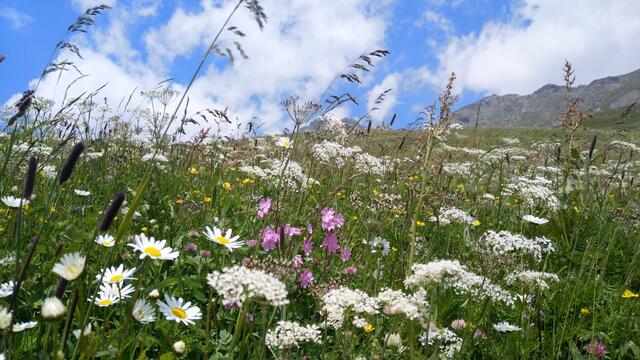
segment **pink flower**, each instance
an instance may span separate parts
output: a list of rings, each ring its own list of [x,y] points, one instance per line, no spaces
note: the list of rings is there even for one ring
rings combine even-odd
[[[351,253],[351,251],[349,248],[343,247],[340,250],[341,256],[341,260],[344,262],[348,261],[350,257]]]
[[[207,257],[211,256],[211,252],[208,249],[204,249],[200,251],[200,256],[203,257]]]
[[[289,224],[286,224],[284,228],[284,232],[286,236],[300,235],[302,233],[302,229],[301,228],[293,227]]]
[[[272,204],[272,200],[269,198],[264,198],[259,201],[258,206],[257,216],[259,219],[263,219],[264,217],[268,215],[269,212]]]
[[[327,231],[331,231],[340,228],[344,223],[344,217],[331,208],[325,208],[321,211],[322,223],[322,228]]]
[[[598,340],[591,340],[591,342],[584,347],[587,353],[594,356],[598,359],[600,358],[607,352],[605,344]]]
[[[275,249],[276,246],[280,238],[279,234],[274,231],[271,227],[265,227],[262,232],[262,246],[264,250],[268,252],[269,251]]]
[[[190,242],[189,242],[184,245],[185,252],[186,251],[197,251],[198,247],[197,244]]]
[[[307,230],[306,228],[308,234],[310,235],[313,234],[313,228],[312,224],[308,224],[307,226]]]
[[[340,247],[338,243],[337,235],[333,232],[326,235],[323,241],[322,247],[328,252],[333,254],[337,253],[340,249]]]
[[[302,288],[306,288],[311,284],[315,281],[314,280],[313,274],[310,270],[306,269],[305,268],[299,276],[299,280]]]
[[[248,248],[252,248],[256,246],[257,244],[257,240],[251,239],[246,242]]]
[[[296,255],[294,258],[293,263],[293,267],[296,269],[300,268],[302,266],[303,262],[302,256],[300,255]]]
[[[462,330],[466,328],[466,322],[462,319],[455,319],[457,320],[453,320],[450,327],[456,330]]]
[[[344,274],[351,276],[356,274],[357,272],[357,268],[355,266],[352,266],[345,268],[343,271]]]
[[[482,339],[486,338],[486,333],[485,333],[479,329],[474,332],[473,337],[476,339]]]
[[[306,256],[307,256],[312,252],[313,248],[313,241],[311,240],[312,239],[308,237],[303,241],[302,246],[302,248]]]

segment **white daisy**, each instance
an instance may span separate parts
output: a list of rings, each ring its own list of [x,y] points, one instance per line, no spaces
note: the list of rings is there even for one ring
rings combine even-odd
[[[206,226],[204,236],[209,240],[224,246],[230,251],[241,247],[245,242],[238,240],[240,236],[231,237],[232,231],[231,229],[228,229],[224,235],[220,229],[214,226],[213,230],[208,226]]]
[[[99,282],[102,278],[102,282],[108,284],[118,284],[123,282],[127,280],[133,279],[132,274],[136,271],[135,267],[131,269],[125,269],[123,264],[121,264],[117,267],[112,267],[103,269],[100,273],[96,274],[96,278]],[[104,276],[101,275],[104,271]]]
[[[388,255],[390,251],[390,244],[387,240],[382,238],[378,236],[376,236],[371,242],[371,253],[376,253],[379,251],[384,256]]]
[[[74,189],[75,194],[82,197],[87,197],[91,195],[92,194],[88,191],[81,190],[77,189]]]
[[[161,312],[167,320],[171,320],[188,325],[194,323],[194,320],[198,320],[202,318],[201,310],[187,301],[186,304],[182,298],[174,298],[165,293],[164,297],[165,302],[158,300],[157,303]]]
[[[95,298],[94,303],[96,305],[99,307],[107,307],[115,304],[119,302],[121,300],[120,299],[117,294],[109,292],[106,292],[100,291]],[[90,298],[89,301],[91,300]]]
[[[132,316],[139,322],[143,324],[154,322],[156,319],[156,315],[154,310],[150,304],[146,300],[142,299],[138,299],[135,304],[132,311]]]
[[[88,324],[82,333],[83,336],[86,336],[92,333],[92,325],[90,324]],[[78,339],[80,338],[80,329],[78,329],[73,331],[73,335]]]
[[[28,329],[35,328],[33,327],[37,326],[37,321],[28,321],[30,322],[17,323],[13,325],[13,332],[20,332]]]
[[[1,200],[7,207],[14,208],[18,208],[21,206],[27,205],[31,202],[27,199],[25,199],[17,198],[13,196],[5,196],[1,198]]]
[[[545,224],[549,222],[549,220],[544,218],[533,216],[535,215],[523,215],[521,219],[527,222],[539,225],[541,225]]]
[[[103,234],[105,235],[100,235],[96,237],[94,241],[100,245],[104,247],[109,248],[113,247],[115,245],[115,241],[114,237],[109,234]]]
[[[13,281],[9,281],[9,282],[1,284],[0,285],[0,298],[4,298],[9,296],[12,295],[13,291],[15,285]]]
[[[285,137],[281,137],[276,141],[276,145],[283,148],[288,149],[292,146],[293,141],[290,141],[289,138]]]
[[[65,254],[53,267],[52,271],[57,274],[61,277],[69,281],[74,280],[80,276],[84,269],[86,257],[81,255],[78,251],[75,253]]]
[[[8,310],[7,308],[0,306],[0,329],[3,330],[9,327],[10,323],[11,323],[12,315]]]
[[[500,322],[498,323],[493,325],[494,329],[499,332],[512,332],[519,331],[522,329],[521,328],[515,325],[513,325],[507,322]]]
[[[165,247],[166,240],[156,241],[153,237],[147,238],[145,234],[142,233],[134,237],[135,242],[127,245],[140,252],[139,258],[142,259],[149,256],[151,259],[170,260],[175,260],[179,256],[179,252],[174,250],[170,247]]]
[[[41,312],[43,319],[55,319],[59,318],[65,314],[66,310],[65,306],[60,299],[54,296],[45,299],[42,306]]]
[[[108,284],[104,283],[100,285],[100,292],[107,294],[112,294],[120,299],[126,299],[130,297],[130,296],[135,290],[132,285],[127,285],[123,287],[118,284]]]

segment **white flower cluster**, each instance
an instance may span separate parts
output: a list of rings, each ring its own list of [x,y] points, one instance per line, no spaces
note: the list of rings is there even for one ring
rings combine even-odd
[[[505,144],[511,145],[515,145],[520,143],[520,140],[517,138],[515,138],[503,137],[502,140]]]
[[[471,216],[466,212],[462,210],[458,209],[454,207],[450,207],[440,211],[438,216],[431,216],[428,220],[432,222],[437,222],[441,225],[447,225],[454,221],[460,223],[473,224],[477,219]]]
[[[321,311],[327,316],[326,324],[337,329],[343,326],[345,318],[345,311],[350,310],[357,314],[365,314],[374,315],[378,313],[378,303],[377,298],[371,297],[362,291],[358,290],[353,290],[346,287],[342,287],[328,291],[322,298],[323,304]]]
[[[619,140],[613,140],[609,143],[611,147],[618,147],[625,148],[629,150],[638,151],[640,150],[640,147],[632,143]]]
[[[377,299],[383,307],[383,312],[388,315],[400,314],[404,314],[408,319],[413,320],[418,319],[423,320],[427,319],[430,306],[426,299],[426,291],[421,288],[413,294],[408,296],[401,291],[385,288],[378,294]]]
[[[290,348],[294,346],[297,347],[300,342],[308,342],[321,343],[321,331],[317,325],[300,325],[299,323],[290,321],[279,321],[275,329],[276,330],[269,330],[266,335],[266,344],[269,348],[286,349]]]
[[[558,175],[562,173],[562,171],[560,168],[552,166],[538,166],[537,169],[538,171],[551,174]]]
[[[354,162],[356,170],[359,172],[367,173],[375,175],[382,175],[385,169],[385,165],[382,160],[372,155],[362,152],[364,153],[359,153],[354,156]]]
[[[439,349],[440,359],[454,359],[456,355],[462,348],[463,340],[452,331],[446,328],[425,332],[421,335],[419,339],[423,346],[438,344]]]
[[[467,162],[463,163],[447,163],[442,165],[442,169],[444,173],[455,175],[469,176],[470,175],[474,165],[474,163]]]
[[[532,143],[531,148],[538,151],[550,150],[554,150],[558,148],[558,147],[562,145],[560,142],[556,141],[545,141],[541,142]]]
[[[506,186],[506,193],[511,195],[516,194],[521,197],[525,204],[532,207],[539,204],[553,210],[557,210],[559,207],[559,200],[549,188],[553,182],[543,177],[538,176],[532,179],[525,177],[519,177],[510,182]]]
[[[519,254],[530,254],[539,262],[544,254],[555,252],[555,247],[551,240],[543,236],[531,239],[519,234],[514,234],[508,231],[504,231],[496,232],[492,230],[488,230],[478,241],[478,246],[481,251],[489,252],[495,255],[501,256]]]
[[[245,301],[252,298],[265,298],[267,302],[273,306],[281,306],[289,303],[285,284],[270,274],[258,269],[250,269],[243,266],[233,266],[222,269],[222,272],[215,271],[208,275],[208,284],[223,296],[224,303],[229,304],[236,304],[240,305]]]
[[[329,165],[341,168],[345,166],[348,160],[356,154],[361,152],[361,148],[356,146],[352,147],[347,147],[337,143],[325,140],[325,141],[313,145],[312,150],[313,156],[321,163],[325,165]]]
[[[438,260],[423,264],[414,264],[412,268],[413,274],[404,280],[405,287],[414,287],[426,285],[432,283],[438,283],[442,285],[446,288],[450,288],[459,294],[469,294],[480,297],[488,297],[495,301],[498,301],[510,306],[513,305],[513,299],[510,293],[486,278],[469,271],[456,260]]]
[[[534,286],[543,290],[547,290],[549,286],[548,282],[559,282],[559,278],[556,274],[544,272],[540,272],[528,270],[523,271],[511,273],[506,278],[506,282],[511,285],[516,282],[519,282],[525,285],[530,286]]]
[[[481,149],[462,147],[463,148],[458,147],[450,146],[446,144],[442,143],[444,144],[441,144],[442,149],[446,151],[457,152],[461,152],[469,155],[482,156],[487,152]]]
[[[282,184],[286,187],[292,190],[299,191],[303,190],[308,186],[319,183],[315,179],[307,177],[304,173],[303,169],[297,162],[293,161],[286,162],[279,160],[274,160],[269,168],[263,168],[256,166],[243,166],[238,169],[245,173],[266,180],[272,180],[278,182],[278,178],[282,175]]]

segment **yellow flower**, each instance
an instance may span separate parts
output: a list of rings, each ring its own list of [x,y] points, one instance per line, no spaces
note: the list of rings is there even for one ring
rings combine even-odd
[[[631,290],[628,289],[623,292],[622,297],[626,299],[631,298],[636,298],[640,296],[639,294],[634,292]]]
[[[185,202],[181,199],[176,199],[175,201],[176,205],[183,205],[184,203]]]
[[[371,333],[374,329],[373,325],[369,323],[368,324],[364,326],[363,330],[367,333]]]
[[[29,204],[24,204],[23,207],[24,211],[28,211],[29,209]]]
[[[343,192],[340,191],[336,192],[336,196],[338,196],[338,197],[342,195],[342,193]]]
[[[145,233],[148,231],[148,227],[145,226],[141,228],[141,231]]]
[[[192,175],[194,175],[198,174],[198,169],[197,169],[193,167],[189,169],[189,173]]]
[[[352,216],[352,220],[358,220],[358,216],[354,215]]]
[[[476,219],[472,224],[474,227],[480,226],[481,224],[481,222],[480,221]]]
[[[242,184],[247,185],[253,182],[250,178],[246,178],[242,180]]]
[[[426,223],[422,221],[418,220],[416,220],[416,226],[421,227],[422,227],[426,226]]]
[[[52,213],[56,212],[56,209],[53,205],[49,207],[49,212]]]
[[[587,308],[581,308],[580,310],[580,314],[583,316],[587,316],[590,315],[590,310]]]
[[[203,202],[206,203],[210,203],[212,202],[212,198],[207,196],[206,195],[203,199]]]
[[[224,182],[222,186],[224,190],[230,191],[232,189],[232,185],[228,182]]]

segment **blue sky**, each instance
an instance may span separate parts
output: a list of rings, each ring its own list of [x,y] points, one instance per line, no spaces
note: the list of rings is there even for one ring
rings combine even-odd
[[[488,94],[528,93],[549,82],[559,83],[561,65],[566,58],[575,63],[580,84],[602,77],[633,71],[640,66],[635,39],[640,30],[640,11],[633,0],[620,0],[613,5],[597,0],[584,0],[578,9],[569,1],[535,0],[344,0],[333,2],[310,0],[262,0],[269,20],[261,33],[243,8],[231,22],[249,35],[241,41],[250,58],[237,60],[232,68],[223,58],[210,59],[192,92],[193,112],[206,107],[226,107],[243,122],[256,115],[265,123],[265,131],[276,131],[288,125],[277,103],[290,94],[312,99],[318,96],[333,76],[358,54],[378,48],[390,49],[391,55],[377,65],[361,87],[340,83],[331,90],[335,93],[349,91],[358,97],[361,105],[342,109],[335,115],[357,117],[366,112],[380,91],[393,87],[391,95],[374,117],[377,121],[388,120],[394,112],[398,114],[398,127],[414,120],[419,109],[435,100],[450,71],[458,73],[456,90],[461,96],[459,105],[471,103]],[[173,78],[172,85],[179,90],[184,87],[209,40],[232,4],[228,1],[103,0],[113,6],[112,10],[98,17],[86,35],[75,35],[69,39],[80,47],[84,61],[68,53],[56,54],[57,60],[72,60],[87,77],[74,84],[73,92],[91,91],[108,81],[107,89],[99,94],[115,104],[135,89],[145,89],[166,78]],[[4,0],[0,6],[0,53],[7,58],[0,66],[0,103],[10,104],[18,94],[34,84],[56,43],[84,8],[102,2],[91,0]],[[38,90],[38,95],[56,98],[77,75],[67,72],[61,79],[50,75]],[[225,34],[223,45],[232,45],[233,37]]]

